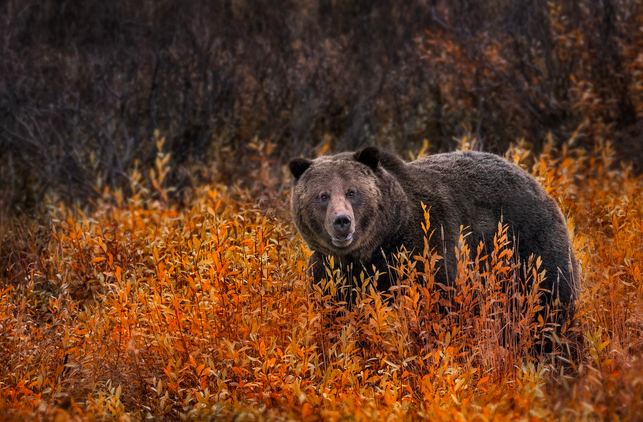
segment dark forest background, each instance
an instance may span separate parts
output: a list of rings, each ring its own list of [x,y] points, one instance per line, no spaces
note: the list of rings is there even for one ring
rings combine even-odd
[[[100,194],[98,187],[125,187],[134,165],[144,171],[152,167],[157,154],[154,130],[166,138],[163,150],[170,153],[172,168],[168,181],[178,192],[213,173],[223,183],[253,183],[255,161],[249,160],[259,145],[271,145],[268,154],[276,175],[292,155],[314,155],[322,145],[331,151],[350,150],[374,143],[401,153],[419,149],[426,139],[431,152],[454,150],[458,138],[467,135],[476,140],[476,148],[501,153],[513,142],[523,139],[537,152],[550,137],[557,147],[572,140],[590,149],[599,142],[612,141],[619,158],[642,168],[643,15],[641,2],[614,0],[452,0],[351,0],[223,0],[219,1],[141,0],[9,0],[0,4],[0,218],[37,211],[46,197],[83,204]]]

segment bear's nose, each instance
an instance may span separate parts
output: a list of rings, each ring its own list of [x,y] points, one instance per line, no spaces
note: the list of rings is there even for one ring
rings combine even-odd
[[[333,225],[334,229],[341,233],[345,233],[346,232],[350,229],[351,223],[351,217],[347,215],[339,215],[333,219]]]

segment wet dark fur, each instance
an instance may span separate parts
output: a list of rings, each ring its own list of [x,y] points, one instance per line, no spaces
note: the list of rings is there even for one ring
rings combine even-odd
[[[509,233],[517,240],[520,259],[525,263],[531,254],[541,257],[547,278],[541,287],[551,292],[551,299],[557,297],[565,308],[572,305],[578,290],[578,266],[572,250],[566,222],[559,208],[540,185],[525,171],[493,154],[468,151],[439,154],[408,163],[391,154],[371,147],[355,153],[343,153],[314,160],[295,159],[289,164],[293,176],[292,209],[297,229],[314,253],[311,259],[312,271],[316,283],[326,276],[324,265],[326,257],[332,255],[349,279],[363,271],[371,275],[373,266],[383,275],[378,280],[378,289],[385,292],[391,285],[388,266],[394,262],[392,256],[403,244],[408,250],[423,251],[424,235],[421,227],[424,217],[421,202],[430,208],[431,227],[436,230],[431,244],[445,259],[437,276],[439,282],[447,283],[455,277],[456,262],[454,250],[460,234],[460,226],[469,227],[473,234],[468,237],[474,251],[479,241],[483,240],[488,250],[493,250],[493,240],[501,217],[509,226]],[[333,247],[319,217],[325,210],[315,202],[316,195],[331,184],[346,185],[368,185],[367,194],[356,207],[356,237],[362,220],[365,225],[376,222],[362,234],[360,246],[349,250]]]

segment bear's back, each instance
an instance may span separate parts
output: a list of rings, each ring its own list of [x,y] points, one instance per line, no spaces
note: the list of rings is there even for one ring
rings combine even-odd
[[[495,231],[502,215],[504,221],[517,219],[526,220],[543,211],[543,206],[550,212],[556,211],[557,207],[551,198],[547,196],[545,190],[524,170],[494,154],[470,151],[462,151],[432,155],[406,164],[403,171],[391,169],[410,197],[413,202],[421,201],[428,205],[436,205],[440,214],[443,207],[445,215],[440,220],[457,220],[458,224],[471,225],[472,230],[486,233]]]
[[[557,275],[569,280],[572,276],[569,262],[576,268],[565,219],[555,201],[547,195],[545,189],[526,171],[494,154],[470,151],[461,151],[432,155],[388,170],[394,173],[415,205],[422,202],[431,207],[431,220],[439,225],[436,229],[444,231],[448,239],[457,239],[461,227],[472,234],[467,238],[474,245],[481,241],[493,248],[493,238],[501,221],[509,226],[509,234],[517,243],[521,259],[526,261],[531,254],[541,257],[549,279],[548,286]],[[561,300],[565,303],[569,302],[573,293],[570,289],[572,282],[563,285],[561,289]],[[451,250],[455,245],[451,243],[446,246]]]

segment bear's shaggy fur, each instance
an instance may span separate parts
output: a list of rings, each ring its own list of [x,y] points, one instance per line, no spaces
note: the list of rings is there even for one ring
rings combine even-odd
[[[378,289],[383,292],[390,287],[389,268],[393,256],[403,244],[407,250],[423,251],[424,234],[421,228],[424,217],[421,202],[430,208],[430,224],[435,231],[431,244],[444,258],[436,281],[448,284],[455,276],[455,250],[462,226],[469,227],[472,233],[469,237],[473,251],[481,240],[488,250],[493,250],[493,240],[500,220],[509,225],[509,232],[517,243],[520,260],[526,262],[531,254],[542,257],[542,266],[546,271],[546,278],[541,287],[550,292],[548,299],[558,298],[564,307],[572,304],[577,294],[578,269],[564,217],[556,204],[527,172],[493,154],[468,151],[439,154],[406,163],[396,156],[373,147],[369,147],[354,153],[342,153],[311,160],[300,158],[292,159],[289,165],[293,178],[291,207],[296,225],[303,238],[314,253],[310,260],[315,283],[325,277],[324,265],[327,257],[332,256],[350,280],[362,271],[371,276],[374,267],[382,274],[378,280]]]

